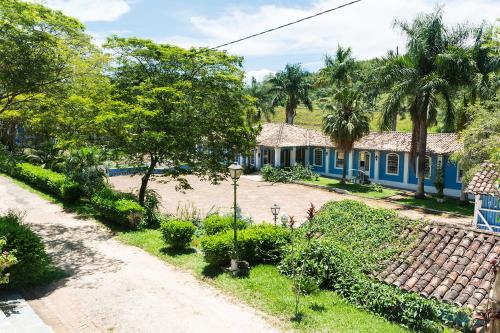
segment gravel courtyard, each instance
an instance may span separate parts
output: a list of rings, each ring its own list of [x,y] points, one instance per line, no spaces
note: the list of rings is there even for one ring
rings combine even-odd
[[[243,215],[252,217],[257,224],[263,221],[271,222],[273,217],[269,208],[275,203],[281,207],[281,212],[294,217],[299,221],[305,220],[306,210],[312,202],[318,210],[324,203],[333,200],[351,199],[364,202],[370,206],[388,208],[398,211],[401,215],[416,219],[427,219],[440,222],[470,225],[472,218],[451,216],[447,214],[431,214],[419,209],[408,209],[404,206],[393,202],[363,198],[351,195],[335,193],[324,190],[296,184],[286,184],[278,183],[274,184],[255,180],[259,177],[251,176],[242,176],[238,182],[238,203],[242,211]],[[162,203],[161,211],[175,213],[178,207],[192,205],[201,211],[202,215],[218,209],[222,212],[230,212],[233,200],[233,187],[231,181],[226,181],[214,186],[209,181],[202,181],[193,176],[186,177],[193,188],[182,193],[175,190],[175,182],[165,183],[163,177],[158,177],[148,185],[161,195]],[[140,184],[140,176],[118,176],[109,178],[111,183],[115,188],[124,191],[137,191]]]

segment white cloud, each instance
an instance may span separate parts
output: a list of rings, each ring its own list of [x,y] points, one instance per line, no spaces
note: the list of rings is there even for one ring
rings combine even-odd
[[[250,83],[253,77],[258,81],[260,82],[261,81],[268,75],[273,73],[275,72],[269,69],[261,69],[259,70],[252,70],[246,71],[245,80],[246,83]]]
[[[128,1],[124,0],[47,0],[43,2],[49,7],[55,9],[60,10],[67,15],[77,18],[82,21],[86,22],[97,21],[113,21],[128,12],[129,12],[130,8]]]
[[[400,32],[391,27],[395,19],[412,19],[417,13],[433,11],[437,3],[430,0],[366,0],[361,2],[281,30],[238,43],[225,48],[231,53],[258,57],[297,54],[318,54],[333,53],[338,45],[351,46],[356,57],[363,59],[384,55],[388,49],[404,48],[404,40]],[[181,36],[172,37],[167,40],[185,46],[214,46],[264,30],[340,5],[345,1],[338,0],[319,0],[307,8],[289,7],[270,5],[261,6],[254,11],[234,9],[221,16],[213,18],[205,17],[191,17],[191,23],[199,38]],[[498,13],[498,3],[494,0],[452,0],[443,2],[445,21],[451,24],[465,22],[477,23],[485,19],[493,23]]]

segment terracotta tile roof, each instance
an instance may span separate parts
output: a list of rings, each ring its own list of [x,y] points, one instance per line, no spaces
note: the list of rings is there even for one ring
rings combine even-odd
[[[497,181],[500,177],[500,173],[496,170],[498,170],[493,163],[483,163],[481,166],[481,170],[475,174],[473,178],[469,183],[466,192],[476,194],[487,194],[496,196],[500,196],[500,192],[497,186]]]
[[[450,303],[473,308],[479,305],[485,307],[488,294],[494,278],[494,273],[492,261],[500,257],[500,236],[496,234],[466,227],[433,223],[424,227],[420,234],[415,246],[410,250],[387,264],[385,269],[376,275],[378,279],[406,290],[418,292],[426,297],[433,298]]]
[[[291,125],[280,123],[265,123],[260,134],[257,139],[258,144],[271,147],[316,146],[334,147],[330,138],[319,131],[307,129]],[[372,132],[356,142],[353,148],[387,151],[394,151],[409,152],[411,147],[411,133],[389,132]],[[428,153],[444,154],[453,152],[462,149],[462,145],[458,140],[457,134],[452,133],[430,133],[428,136]]]

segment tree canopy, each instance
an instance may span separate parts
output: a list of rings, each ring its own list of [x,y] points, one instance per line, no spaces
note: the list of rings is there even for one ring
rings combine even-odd
[[[139,197],[140,203],[144,204],[144,197],[148,181],[155,167],[161,165],[170,176],[178,177],[182,172],[182,166],[187,165],[192,173],[217,181],[227,172],[227,164],[234,159],[237,153],[246,153],[254,144],[257,127],[253,126],[254,110],[252,98],[245,93],[241,65],[241,58],[228,55],[224,52],[201,49],[188,50],[167,44],[158,44],[145,39],[112,37],[104,46],[115,54],[111,79],[113,86],[112,94],[115,100],[97,120],[107,129],[102,135],[109,140],[108,144],[140,163],[148,162],[148,169],[143,177]],[[182,177],[180,186],[189,187]]]

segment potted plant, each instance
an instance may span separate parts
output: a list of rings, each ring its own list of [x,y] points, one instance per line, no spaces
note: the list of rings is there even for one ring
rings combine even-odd
[[[445,202],[444,191],[445,184],[444,181],[444,173],[442,167],[438,167],[436,177],[434,184],[435,187],[437,191],[436,197],[436,201],[440,203],[441,203]]]

